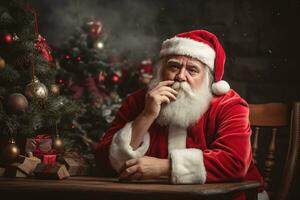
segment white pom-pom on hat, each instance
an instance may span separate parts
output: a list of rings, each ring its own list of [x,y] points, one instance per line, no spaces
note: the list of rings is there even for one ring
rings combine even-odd
[[[222,80],[219,81],[212,84],[212,91],[214,94],[219,96],[225,94],[230,90],[230,86],[229,85],[226,81]]]

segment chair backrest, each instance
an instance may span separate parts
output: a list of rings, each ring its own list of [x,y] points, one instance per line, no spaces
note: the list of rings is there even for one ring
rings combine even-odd
[[[299,163],[300,135],[300,102],[295,102],[292,107],[292,110],[287,104],[277,103],[255,104],[249,104],[250,112],[250,122],[253,130],[252,139],[252,144],[253,158],[263,175],[265,180],[266,185],[265,185],[271,199],[287,199],[292,185],[294,175],[295,176]],[[282,145],[279,143],[285,140],[288,142]],[[274,163],[279,165],[282,167],[276,167]],[[275,175],[280,178],[275,179]],[[263,135],[267,135],[267,137],[263,137]]]

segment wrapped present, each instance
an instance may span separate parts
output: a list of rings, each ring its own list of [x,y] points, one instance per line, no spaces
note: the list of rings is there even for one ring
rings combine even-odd
[[[66,152],[64,156],[58,158],[58,162],[63,164],[66,165],[67,168],[70,175],[71,176],[85,176],[90,174],[91,168],[90,164],[88,163],[84,157],[76,152]]]
[[[43,160],[43,156],[46,155],[56,155],[56,153],[54,149],[52,149],[52,140],[50,136],[46,134],[40,134],[33,138],[27,138],[26,143],[25,149],[26,153],[32,152],[34,156],[35,156]]]
[[[43,163],[46,164],[55,164],[56,162],[56,155],[43,155]]]
[[[27,157],[20,155],[18,158],[18,162],[14,163],[11,164],[7,166],[5,172],[5,176],[12,177],[23,177],[32,176],[33,171],[40,162],[41,164],[41,160],[35,157]]]
[[[65,165],[59,164],[58,163],[54,164],[45,164],[41,163],[39,164],[38,164],[34,171],[36,178],[45,179],[56,179],[61,180],[59,179],[64,179],[70,176],[67,169],[66,169]]]

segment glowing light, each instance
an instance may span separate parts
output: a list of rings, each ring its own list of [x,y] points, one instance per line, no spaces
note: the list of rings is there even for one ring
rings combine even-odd
[[[102,42],[98,42],[96,46],[98,47],[96,48],[102,49],[104,46]]]

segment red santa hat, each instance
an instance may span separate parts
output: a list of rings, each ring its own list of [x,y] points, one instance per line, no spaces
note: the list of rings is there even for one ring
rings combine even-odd
[[[205,30],[195,30],[193,31],[181,33],[172,38],[168,39],[163,42],[162,47],[160,53],[160,57],[171,55],[184,55],[192,57],[197,59],[206,64],[213,73],[214,78],[214,82],[212,85],[212,92],[216,95],[222,95],[226,93],[231,89],[228,83],[222,79],[226,57],[224,50],[217,37],[213,34]]]

